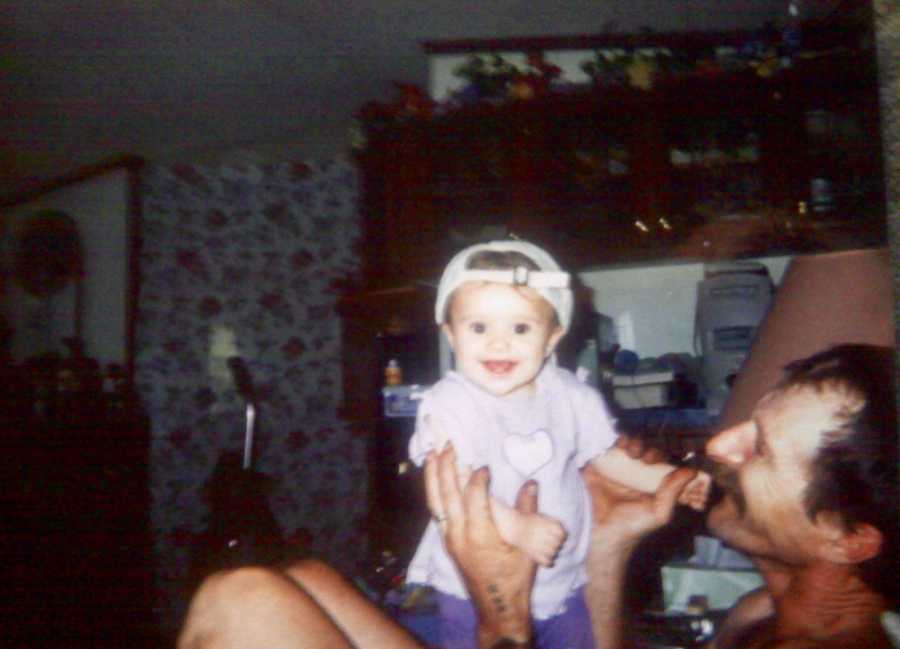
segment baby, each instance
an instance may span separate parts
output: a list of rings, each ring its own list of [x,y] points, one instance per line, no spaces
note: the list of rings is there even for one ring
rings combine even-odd
[[[673,466],[645,464],[612,447],[617,437],[601,394],[554,364],[554,349],[569,327],[573,306],[568,273],[562,272],[551,256],[537,246],[518,240],[479,244],[463,250],[450,261],[440,281],[434,314],[454,353],[455,369],[427,391],[420,405],[410,449],[411,460],[421,465],[428,453],[452,441],[457,454],[462,482],[474,468],[490,467],[492,510],[503,540],[522,549],[540,565],[531,599],[537,648],[593,647],[590,620],[583,598],[591,512],[590,499],[578,470],[590,463],[611,479],[645,492],[654,492]],[[408,569],[408,582],[429,584],[437,590],[443,649],[476,648],[476,617],[464,586],[443,545],[439,526],[431,521]],[[539,483],[540,513],[525,516],[512,507],[518,490],[528,479]],[[686,488],[683,502],[702,509],[710,479],[703,473]]]

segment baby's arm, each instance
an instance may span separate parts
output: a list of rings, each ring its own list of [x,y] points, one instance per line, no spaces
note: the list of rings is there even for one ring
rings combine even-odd
[[[562,525],[556,520],[540,513],[524,514],[514,508],[491,496],[490,500],[493,517],[501,537],[506,542],[522,550],[538,564],[544,566],[552,566],[554,560],[566,538],[567,533]],[[469,466],[462,464],[457,464],[457,474],[460,485],[467,484],[472,472]]]
[[[492,511],[500,534],[504,541],[521,549],[540,565],[551,566],[566,537],[566,532],[561,524],[554,519],[538,513],[526,515],[492,497],[491,501]],[[420,463],[429,451],[443,449],[451,440],[460,457],[464,457],[471,461],[477,456],[465,435],[449,436],[446,430],[469,431],[478,431],[468,422],[458,420],[458,411],[443,414],[450,424],[443,424],[428,413],[434,407],[427,395],[420,408],[416,431],[410,440],[410,456]],[[460,486],[467,484],[471,473],[471,466],[460,460],[457,466],[457,476]]]
[[[524,514],[494,498],[491,498],[492,514],[501,537],[506,542],[519,548],[540,565],[551,567],[567,536],[565,529],[557,520],[537,512],[532,514]]]
[[[603,475],[627,487],[646,493],[655,493],[663,480],[675,467],[666,463],[649,464],[631,457],[621,448],[614,447],[591,460],[592,466]],[[687,485],[679,498],[679,502],[689,506],[701,512],[705,507],[711,481],[711,477],[706,472],[698,472],[697,476]]]
[[[522,550],[538,564],[544,566],[552,566],[554,560],[567,536],[567,532],[557,520],[539,513],[523,514],[516,509],[491,496],[490,500],[493,517],[501,537],[505,542]],[[461,487],[467,484],[473,471],[470,466],[459,461],[457,465],[457,478]]]

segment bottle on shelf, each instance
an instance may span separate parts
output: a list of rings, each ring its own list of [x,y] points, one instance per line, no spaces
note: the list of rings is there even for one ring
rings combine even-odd
[[[392,358],[388,362],[385,368],[385,385],[390,386],[395,386],[403,384],[403,372],[397,360]]]

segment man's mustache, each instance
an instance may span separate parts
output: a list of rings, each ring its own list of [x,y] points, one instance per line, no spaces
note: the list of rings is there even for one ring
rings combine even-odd
[[[709,505],[714,506],[725,495],[731,496],[737,507],[740,514],[745,513],[746,503],[739,479],[737,471],[725,464],[713,460],[704,454],[697,457],[691,459],[691,465],[710,474],[713,480],[714,489],[711,495]]]
[[[739,514],[743,515],[746,508],[746,503],[739,479],[737,471],[726,465],[718,463],[713,463],[714,467],[712,475],[715,484],[724,495],[730,495],[736,506]]]

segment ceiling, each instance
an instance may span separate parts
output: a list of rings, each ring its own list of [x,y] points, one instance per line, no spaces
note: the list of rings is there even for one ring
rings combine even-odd
[[[604,2],[537,0],[441,0],[417,3],[400,0],[132,0],[128,3],[97,0],[0,0],[0,185],[1,196],[122,154],[135,154],[153,161],[217,162],[238,159],[298,159],[333,155],[345,149],[351,116],[366,100],[387,98],[393,79],[427,85],[427,64],[419,43],[425,40],[627,32],[650,28],[658,31],[713,30],[756,27],[785,15],[787,0],[617,0]]]

